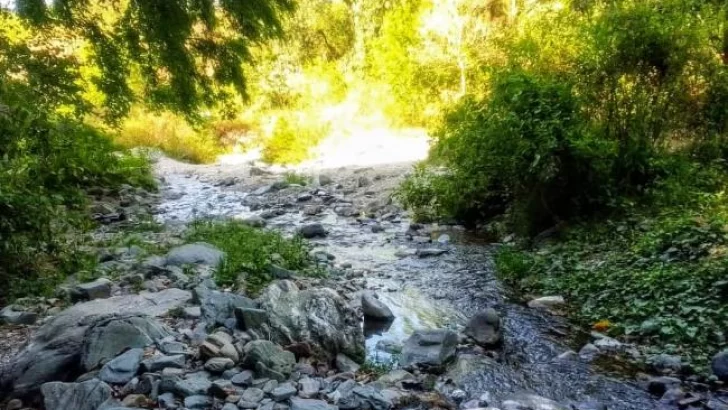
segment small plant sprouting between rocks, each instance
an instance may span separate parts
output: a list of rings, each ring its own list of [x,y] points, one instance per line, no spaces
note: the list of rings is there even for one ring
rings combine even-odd
[[[298,237],[286,238],[277,232],[251,227],[239,221],[228,220],[224,221],[197,221],[191,225],[191,231],[188,240],[206,242],[217,247],[225,253],[226,257],[216,270],[216,281],[223,286],[242,285],[249,294],[256,294],[275,278],[271,272],[271,266],[275,265],[284,269],[295,271],[299,274],[313,276],[317,276],[323,274],[315,266],[309,255],[309,247],[303,239]]]
[[[309,184],[310,178],[304,175],[299,174],[294,172],[288,172],[284,174],[284,180],[287,184],[292,185],[298,185],[305,186]]]

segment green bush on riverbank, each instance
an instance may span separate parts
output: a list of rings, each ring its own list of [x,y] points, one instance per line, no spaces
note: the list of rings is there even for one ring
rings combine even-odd
[[[216,280],[219,285],[226,286],[242,286],[248,294],[255,295],[275,278],[270,269],[272,264],[288,270],[296,271],[302,274],[319,275],[308,254],[309,248],[303,239],[296,237],[289,239],[284,237],[278,232],[265,230],[248,226],[243,222],[231,220],[227,221],[198,221],[193,224],[188,239],[192,241],[200,241],[209,243],[217,247],[227,254],[223,263],[216,270]]]
[[[573,316],[588,327],[598,323],[610,323],[609,334],[650,346],[652,351],[679,354],[703,371],[710,356],[726,344],[725,326],[728,321],[728,202],[724,192],[728,175],[723,169],[716,167],[689,173],[686,178],[701,181],[701,184],[678,184],[685,181],[667,181],[654,195],[652,204],[633,208],[624,208],[622,213],[605,220],[573,223],[557,238],[537,247],[503,247],[496,255],[496,265],[499,276],[526,294],[539,295],[562,295],[570,302]]]

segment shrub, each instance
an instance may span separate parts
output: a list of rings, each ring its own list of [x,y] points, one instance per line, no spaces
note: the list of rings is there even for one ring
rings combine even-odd
[[[595,201],[601,200],[603,185],[608,182],[608,172],[613,148],[593,138],[585,120],[581,115],[579,102],[569,83],[562,78],[510,70],[496,77],[491,98],[483,100],[466,99],[447,115],[443,125],[436,133],[437,141],[432,154],[433,162],[448,165],[448,171],[441,175],[432,175],[419,171],[404,184],[404,205],[415,205],[433,197],[435,212],[468,223],[481,222],[500,214],[508,213],[513,224],[521,233],[532,234],[560,219],[568,217]],[[415,184],[425,191],[415,195]]]
[[[0,100],[0,280],[6,284],[0,291],[0,305],[9,297],[48,292],[67,275],[89,265],[89,256],[76,249],[77,236],[71,234],[90,226],[85,210],[87,190],[97,187],[118,188],[124,184],[141,185],[152,189],[154,185],[148,160],[117,151],[110,139],[97,130],[68,118],[51,116],[35,107],[13,103],[6,105]]]
[[[214,245],[226,253],[226,258],[216,271],[216,280],[220,285],[229,286],[241,285],[246,291],[254,295],[274,279],[270,271],[271,263],[287,269],[298,271],[303,274],[321,274],[312,265],[308,255],[309,248],[301,238],[286,239],[280,233],[250,227],[239,221],[198,221],[193,224],[188,239],[192,241],[203,241]]]
[[[291,115],[285,115],[278,118],[275,123],[270,137],[265,141],[262,156],[263,160],[270,163],[287,164],[297,164],[309,158],[311,148],[315,147],[326,135],[328,131],[328,124],[322,123],[315,119],[302,120],[296,114]]]
[[[170,113],[150,113],[139,110],[135,110],[128,118],[124,120],[119,131],[115,134],[115,141],[126,148],[141,147],[146,147],[159,149],[171,157],[181,160],[196,163],[212,163],[223,150],[223,143],[208,132],[202,129],[196,130],[183,118]]]

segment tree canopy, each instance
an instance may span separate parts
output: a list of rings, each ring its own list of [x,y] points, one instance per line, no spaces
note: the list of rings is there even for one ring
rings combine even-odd
[[[15,6],[17,14],[30,26],[23,39],[18,38],[20,22],[0,30],[0,47],[7,50],[9,58],[3,62],[16,67],[5,67],[25,74],[30,82],[37,81],[54,88],[54,98],[81,107],[78,95],[68,88],[74,84],[73,77],[79,76],[77,50],[81,49],[98,70],[92,81],[103,97],[103,104],[111,117],[120,117],[128,112],[137,94],[145,103],[192,115],[201,104],[210,105],[223,102],[235,95],[246,95],[246,77],[242,67],[250,57],[250,45],[281,33],[281,15],[293,9],[293,0],[190,0],[153,0],[103,1],[58,0],[49,5],[42,0],[18,0]],[[3,10],[2,18],[6,27],[14,18],[14,12]]]

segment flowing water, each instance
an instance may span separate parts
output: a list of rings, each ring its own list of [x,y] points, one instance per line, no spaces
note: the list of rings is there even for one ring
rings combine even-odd
[[[336,264],[351,263],[351,271],[362,271],[368,288],[376,291],[380,297],[394,312],[396,319],[390,323],[365,323],[367,351],[370,360],[385,362],[393,360],[390,349],[382,347],[400,344],[417,328],[460,328],[468,317],[486,307],[493,307],[500,313],[504,326],[504,343],[496,358],[479,355],[461,355],[455,370],[449,373],[459,387],[475,398],[486,391],[497,399],[520,393],[533,393],[566,403],[584,403],[592,401],[608,406],[581,408],[636,409],[651,409],[656,407],[648,393],[618,374],[611,375],[580,360],[561,360],[556,357],[574,347],[568,326],[563,320],[527,308],[507,298],[507,294],[493,274],[490,245],[477,243],[454,231],[448,234],[457,240],[428,243],[419,243],[405,236],[410,223],[406,218],[396,216],[387,221],[376,222],[384,228],[383,232],[373,233],[371,227],[374,221],[359,221],[354,218],[337,216],[329,206],[318,216],[304,216],[293,197],[293,205],[285,207],[286,213],[269,221],[268,227],[292,234],[302,224],[319,222],[330,232],[326,238],[312,241],[316,247],[335,256]],[[223,217],[244,218],[262,212],[250,210],[246,204],[252,188],[226,188],[213,185],[216,176],[201,177],[196,168],[188,167],[183,170],[162,166],[159,171],[166,180],[164,200],[159,207],[157,218],[164,223],[184,223],[200,217]],[[446,251],[443,255],[421,258],[415,255],[416,248],[438,248]]]

